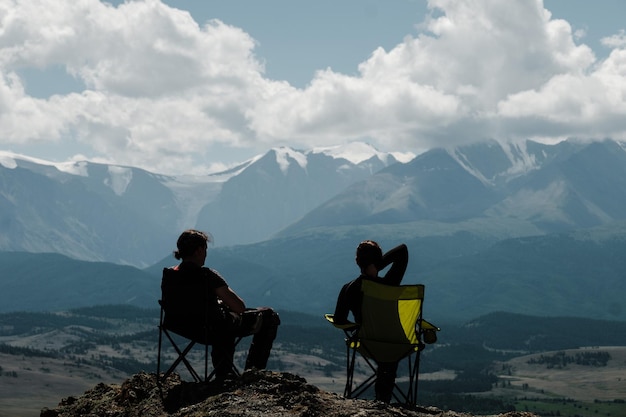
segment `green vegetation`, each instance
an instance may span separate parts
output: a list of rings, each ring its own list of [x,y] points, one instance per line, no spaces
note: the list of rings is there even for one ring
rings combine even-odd
[[[624,400],[584,402],[567,399],[542,400],[532,399],[522,399],[514,402],[515,410],[531,412],[539,415],[548,417],[553,416],[570,417],[593,416],[613,416],[617,417],[626,415],[626,405]]]
[[[119,305],[108,305],[94,306],[71,309],[70,313],[80,316],[105,318],[112,319],[124,319],[128,320],[147,319],[153,319],[159,315],[159,310],[155,309],[141,308],[126,304],[121,304]]]
[[[27,347],[12,346],[5,344],[0,344],[0,353],[23,356],[32,357],[36,357],[55,358],[59,356],[56,352],[44,351]]]
[[[475,414],[490,414],[495,412],[500,413],[511,411],[531,412],[540,416],[549,417],[555,416],[566,417],[601,416],[617,417],[626,415],[626,403],[622,400],[585,402],[568,399],[532,399],[526,398],[518,400],[509,400],[500,398],[472,395],[434,394],[420,392],[418,398],[420,404],[430,404],[444,410],[450,410]]]
[[[539,317],[503,312],[494,312],[470,321],[462,326],[447,325],[441,336],[447,341],[461,342],[476,346],[483,346],[491,350],[520,352],[521,351],[528,353],[560,350],[585,346],[626,346],[626,322],[583,318],[557,317]],[[593,329],[593,331],[581,331],[581,329]]]
[[[55,329],[62,328],[66,326],[83,326],[95,329],[110,329],[112,325],[99,317],[76,316],[72,316],[43,312],[14,312],[8,313],[0,314],[0,336],[7,336],[24,334],[30,332],[40,332],[46,329]]]
[[[506,313],[494,313],[473,320],[462,326],[443,324],[437,344],[427,346],[421,355],[420,374],[442,371],[450,372],[452,379],[419,381],[419,402],[443,409],[478,414],[495,414],[513,410],[529,411],[546,416],[626,415],[626,404],[620,400],[587,402],[558,398],[548,398],[548,394],[527,385],[511,387],[509,360],[530,353],[536,354],[524,362],[537,368],[561,370],[574,366],[586,368],[606,368],[613,356],[603,349],[576,350],[586,338],[580,334],[580,327],[594,328],[595,344],[609,342],[616,346],[626,346],[626,323],[607,321],[564,318],[542,318]],[[76,309],[61,313],[42,313],[20,312],[0,314],[0,332],[5,341],[11,339],[17,343],[0,343],[0,354],[43,359],[32,367],[43,374],[52,372],[44,357],[62,361],[67,372],[80,367],[91,368],[90,375],[96,380],[115,373],[129,376],[140,371],[155,372],[159,310],[128,306],[107,305]],[[320,317],[296,312],[279,311],[282,323],[276,343],[278,352],[270,358],[269,368],[285,372],[307,372],[322,375],[341,386],[345,368],[345,354],[344,335]],[[44,340],[47,334],[53,335],[39,345],[23,346],[16,342],[36,335],[32,340]],[[0,368],[0,378],[18,378],[20,373]],[[247,349],[249,340],[245,338],[238,348],[241,353]],[[510,393],[506,396],[493,394],[497,387]],[[530,398],[531,393],[544,394],[541,398]],[[401,368],[398,376],[402,376],[407,372]]]
[[[364,236],[375,236],[384,248],[405,241],[411,253],[405,282],[426,284],[425,318],[440,324],[444,320],[458,323],[495,311],[508,311],[539,316],[572,315],[582,319],[561,323],[569,327],[578,327],[578,333],[558,332],[544,319],[536,319],[534,327],[522,327],[540,334],[543,339],[527,339],[509,326],[506,337],[493,340],[501,349],[518,348],[524,340],[530,343],[553,344],[552,351],[577,341],[583,345],[593,344],[596,337],[607,339],[620,333],[595,328],[592,320],[584,324],[585,317],[607,320],[626,320],[626,304],[621,295],[626,293],[626,222],[621,222],[605,227],[566,233],[512,238],[508,236],[525,236],[521,222],[510,223],[484,218],[461,223],[428,221],[362,226],[341,226],[313,229],[294,236],[277,238],[255,244],[212,248],[209,265],[222,273],[244,299],[283,309],[296,309],[319,316],[332,311],[341,285],[358,274],[353,261],[355,243]],[[82,262],[58,255],[11,252],[0,252],[0,260],[4,268],[1,311],[49,311],[78,307],[72,314],[113,318],[131,315],[120,306],[116,309],[90,306],[128,301],[147,309],[134,311],[136,318],[148,316],[157,305],[162,268],[176,262],[171,256],[145,270],[98,262]],[[568,333],[570,340],[562,340],[563,333]]]
[[[606,366],[608,361],[612,356],[607,352],[585,352],[577,353],[574,355],[566,355],[566,353],[561,351],[550,355],[540,355],[539,358],[532,358],[527,362],[530,364],[545,364],[548,369],[557,368],[563,368],[570,364],[575,364],[585,366],[596,366],[594,367]]]

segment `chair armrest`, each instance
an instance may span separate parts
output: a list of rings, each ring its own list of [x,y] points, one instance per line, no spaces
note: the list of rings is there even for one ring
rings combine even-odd
[[[326,320],[330,322],[335,327],[339,329],[346,330],[350,330],[355,329],[359,327],[359,325],[353,322],[348,321],[341,323],[339,323],[335,322],[333,314],[325,314],[325,316]]]
[[[434,344],[437,340],[437,332],[441,330],[440,328],[427,321],[422,319],[421,324],[421,331],[423,338],[424,343],[429,344]]]
[[[421,326],[422,329],[427,330],[431,330],[440,331],[441,329],[433,324],[429,322],[426,320],[422,319]]]

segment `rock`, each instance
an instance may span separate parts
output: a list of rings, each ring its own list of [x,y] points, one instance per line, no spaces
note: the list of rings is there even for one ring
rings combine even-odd
[[[420,407],[409,409],[399,405],[391,405],[372,400],[346,399],[334,393],[327,392],[307,383],[304,378],[288,373],[252,370],[244,373],[239,377],[223,382],[195,383],[182,381],[176,373],[172,375],[159,386],[155,374],[141,373],[134,375],[120,385],[99,384],[79,397],[69,397],[61,400],[56,409],[42,409],[40,417],[193,417],[205,416],[228,417],[265,416],[314,417],[318,416],[337,417],[371,416],[376,417],[461,417],[470,415],[448,411],[443,411],[433,407]],[[514,412],[500,415],[508,417],[530,417],[534,414]]]

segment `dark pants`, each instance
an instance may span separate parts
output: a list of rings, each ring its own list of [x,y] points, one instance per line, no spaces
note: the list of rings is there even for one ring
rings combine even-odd
[[[214,330],[211,355],[217,378],[223,378],[232,373],[233,362],[235,350],[235,342],[238,337],[253,335],[252,341],[248,352],[245,369],[255,368],[260,369],[265,369],[280,322],[279,316],[270,308],[265,307],[254,309],[249,309],[242,314],[240,320],[227,321]]]
[[[396,373],[397,373],[398,362],[377,362],[377,378],[375,384],[375,393],[376,399],[388,403],[391,401],[393,391],[395,384]]]

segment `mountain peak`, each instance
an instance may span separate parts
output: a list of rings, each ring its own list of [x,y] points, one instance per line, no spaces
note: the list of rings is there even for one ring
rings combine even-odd
[[[373,157],[376,157],[384,163],[388,165],[388,159],[391,154],[399,161],[405,162],[413,158],[415,155],[411,153],[385,153],[378,150],[370,144],[363,142],[352,142],[347,144],[327,147],[315,147],[310,152],[314,154],[324,154],[331,157],[344,159],[356,165]]]
[[[307,159],[306,155],[289,147],[281,147],[277,148],[273,148],[272,151],[275,155],[277,163],[283,173],[286,174],[291,163],[291,160],[295,161],[301,168],[306,169],[307,165]]]

